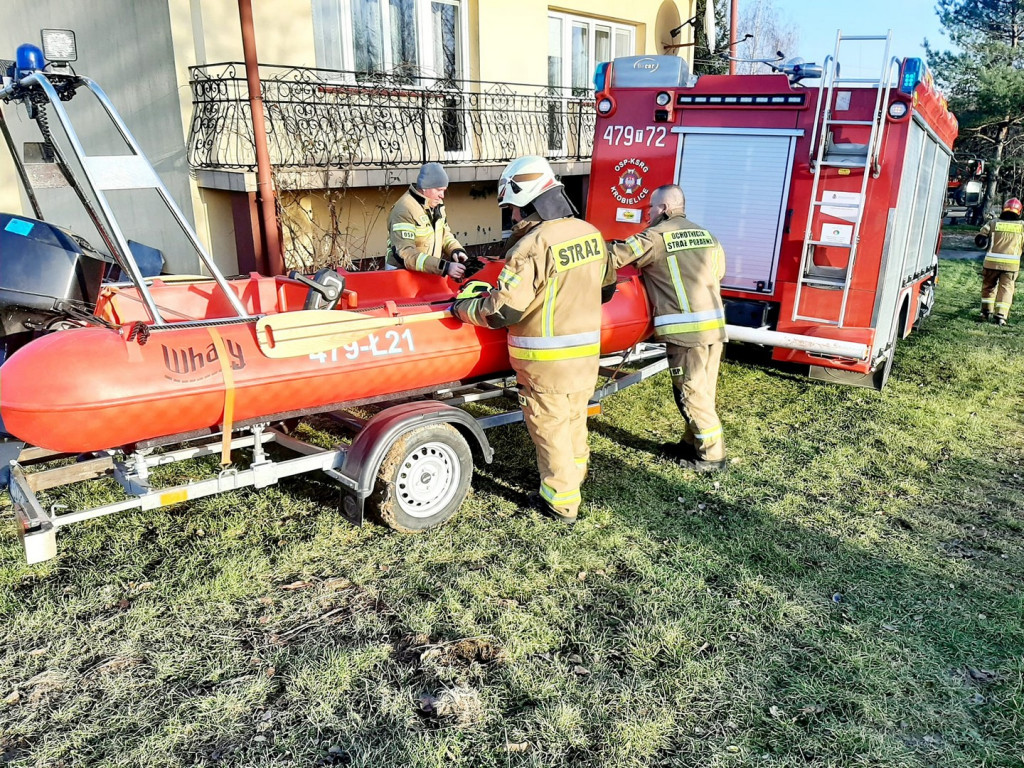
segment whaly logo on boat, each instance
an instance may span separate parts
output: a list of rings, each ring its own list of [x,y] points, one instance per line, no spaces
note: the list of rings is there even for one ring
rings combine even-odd
[[[220,375],[219,357],[215,346],[212,342],[205,348],[197,349],[191,346],[184,348],[172,348],[162,345],[164,364],[170,375],[166,377],[173,380],[194,382],[200,379]],[[231,361],[232,370],[240,370],[247,366],[242,346],[225,337],[224,342]],[[204,374],[197,377],[196,374]]]

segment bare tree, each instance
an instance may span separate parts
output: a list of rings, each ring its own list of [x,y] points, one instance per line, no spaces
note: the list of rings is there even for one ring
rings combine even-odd
[[[744,35],[749,34],[753,37],[745,43],[737,46],[735,57],[747,59],[775,59],[777,50],[783,52],[787,58],[797,55],[797,49],[799,42],[799,34],[795,25],[782,19],[772,0],[751,0],[743,5],[739,22],[738,39],[742,39]],[[763,64],[747,62],[738,62],[736,69],[737,74],[760,74],[768,71]]]

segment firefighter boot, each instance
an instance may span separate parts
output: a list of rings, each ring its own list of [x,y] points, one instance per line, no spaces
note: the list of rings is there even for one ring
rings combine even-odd
[[[680,466],[686,469],[690,469],[699,474],[723,472],[727,470],[728,465],[728,461],[725,457],[717,460],[706,460],[697,458],[689,461],[685,460],[679,460]]]
[[[995,317],[995,324],[998,326],[1007,326],[1007,318],[997,315]]]
[[[677,441],[665,443],[663,447],[666,454],[677,461],[684,461],[691,462],[696,461],[698,457],[696,447],[693,442],[681,439]]]
[[[577,522],[577,516],[563,514],[551,507],[539,492],[530,492],[527,497],[527,503],[526,508],[535,510],[546,516],[558,521],[566,524],[571,527]]]

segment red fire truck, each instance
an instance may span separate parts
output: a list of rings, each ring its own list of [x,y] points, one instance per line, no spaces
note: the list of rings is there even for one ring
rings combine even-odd
[[[881,389],[890,373],[895,345],[929,314],[933,302],[941,219],[956,123],[922,59],[889,57],[890,36],[844,36],[838,33],[834,53],[820,67],[798,60],[775,66],[771,74],[689,76],[684,60],[666,55],[621,58],[597,70],[597,121],[586,217],[610,239],[622,239],[640,230],[652,190],[663,184],[678,183],[687,195],[687,216],[716,235],[726,248],[727,272],[722,285],[730,339],[772,346],[774,360],[809,365],[811,377]],[[884,49],[876,78],[852,78],[841,74],[840,59],[855,43]],[[819,78],[813,87],[801,83],[808,77]]]

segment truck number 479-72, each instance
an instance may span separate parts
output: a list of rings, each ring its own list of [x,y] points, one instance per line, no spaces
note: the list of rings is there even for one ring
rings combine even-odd
[[[665,126],[636,126],[608,125],[603,135],[603,140],[613,146],[630,146],[639,145],[659,147],[664,147],[667,130]]]

